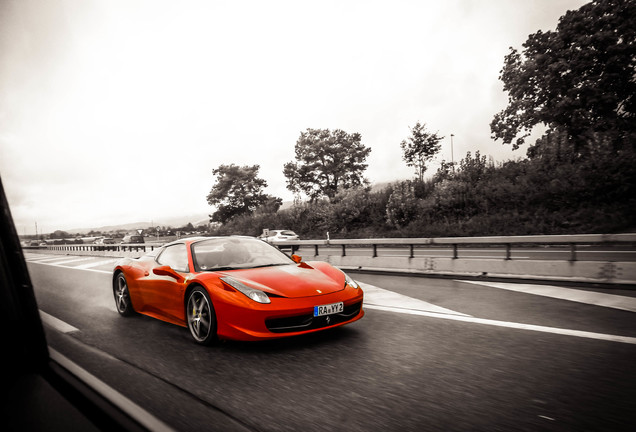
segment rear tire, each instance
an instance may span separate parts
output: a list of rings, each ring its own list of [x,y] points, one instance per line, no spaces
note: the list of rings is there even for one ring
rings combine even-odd
[[[213,305],[208,294],[204,288],[200,287],[196,287],[189,293],[186,303],[186,316],[188,327],[192,337],[197,344],[205,345],[209,345],[213,343],[217,340],[217,328],[216,317]]]
[[[134,315],[135,311],[132,305],[130,298],[128,286],[125,276],[122,272],[118,273],[113,282],[113,291],[117,310],[120,315],[128,317]]]

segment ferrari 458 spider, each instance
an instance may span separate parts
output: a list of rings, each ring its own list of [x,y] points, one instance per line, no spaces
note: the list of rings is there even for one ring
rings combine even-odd
[[[288,256],[269,244],[253,237],[202,237],[177,241],[165,245],[137,259],[125,258],[116,264],[113,276],[113,291],[118,312],[124,316],[140,313],[188,328],[196,343],[207,345],[217,339],[258,340],[303,334],[343,325],[363,318],[363,292],[356,282],[343,272],[325,262],[314,261],[305,263],[296,255]]]

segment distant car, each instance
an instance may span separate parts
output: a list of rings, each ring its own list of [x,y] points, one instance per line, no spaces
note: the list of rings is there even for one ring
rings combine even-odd
[[[124,236],[121,242],[123,244],[134,244],[145,243],[144,239],[142,235],[128,235]]]
[[[42,242],[38,245],[41,247],[45,247],[49,245],[45,242]]]
[[[32,240],[29,245],[29,246],[34,247],[36,247],[40,245],[40,242],[36,241],[37,240]]]
[[[269,230],[269,233],[264,233],[259,236],[259,238],[267,242],[278,241],[284,241],[299,240],[300,238],[294,231],[288,230]]]
[[[116,264],[113,275],[112,286],[117,310],[123,317],[139,313],[188,328],[194,341],[207,346],[218,338],[251,341],[299,335],[344,325],[363,318],[363,292],[357,283],[342,271],[323,261],[304,262],[296,255],[288,256],[273,246],[252,237],[200,237],[174,241],[139,258],[124,258]]]
[[[102,245],[107,244],[115,244],[115,240],[111,238],[105,237],[101,237],[103,238],[96,239],[94,242],[94,244]]]

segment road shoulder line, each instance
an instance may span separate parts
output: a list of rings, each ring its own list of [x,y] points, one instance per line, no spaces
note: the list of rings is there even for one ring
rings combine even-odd
[[[102,273],[111,274],[113,273],[112,269],[111,271],[95,269],[91,268],[87,268],[80,266],[72,266],[60,265],[56,263],[50,263],[35,261],[27,261],[28,263],[35,264],[45,265],[63,268],[79,270],[97,272]]]
[[[461,280],[454,280],[460,282],[523,293],[548,297],[571,301],[593,305],[623,310],[632,312],[636,312],[636,298],[623,296],[612,294],[608,294],[549,285],[525,284],[517,284],[498,282],[489,282]]]
[[[552,327],[493,320],[464,316],[442,314],[422,311],[402,309],[388,306],[382,306],[369,304],[365,304],[364,309],[372,309],[390,312],[400,313],[450,320],[486,325],[509,328],[556,334],[570,336],[631,344],[636,345],[636,338],[632,337],[613,335]]]

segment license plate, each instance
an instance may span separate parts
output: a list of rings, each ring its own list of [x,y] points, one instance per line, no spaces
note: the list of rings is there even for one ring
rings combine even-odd
[[[335,303],[326,305],[314,306],[314,317],[320,316],[329,315],[343,312],[344,308],[343,302],[338,302],[340,303]]]

